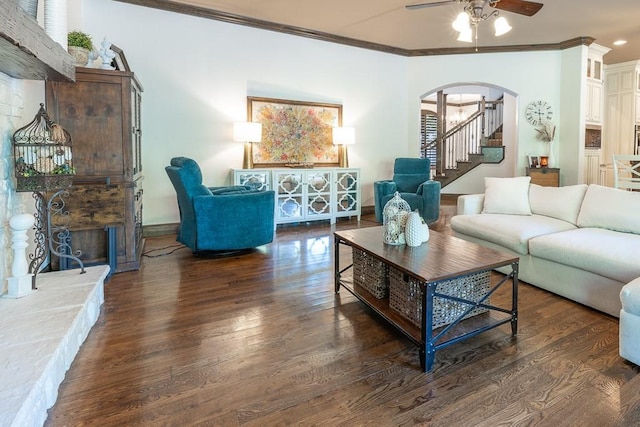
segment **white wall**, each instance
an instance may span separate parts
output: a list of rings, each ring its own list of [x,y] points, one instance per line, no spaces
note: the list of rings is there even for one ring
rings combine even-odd
[[[539,99],[547,100],[556,110],[558,134],[571,139],[567,144],[575,144],[575,131],[567,132],[564,126],[579,126],[570,113],[564,121],[562,116],[581,99],[581,92],[566,88],[562,79],[573,79],[573,69],[579,70],[582,64],[582,47],[559,51],[434,56],[407,58],[162,11],[106,0],[93,0],[82,4],[82,29],[99,42],[105,36],[124,51],[130,65],[144,86],[143,113],[144,225],[177,222],[178,216],[175,195],[163,169],[171,157],[181,155],[193,157],[201,164],[206,183],[213,186],[230,183],[229,168],[242,166],[243,145],[231,141],[232,121],[246,120],[246,96],[254,96],[336,103],[343,104],[343,125],[356,127],[356,145],[350,147],[350,166],[363,168],[363,206],[373,206],[373,181],[390,177],[394,157],[418,155],[420,97],[434,88],[457,83],[470,84],[480,83],[504,88],[515,94],[512,102],[518,112],[513,118],[513,130],[506,135],[518,148],[503,166],[485,165],[474,174],[524,175],[526,153],[546,155],[549,146],[535,139],[536,131],[524,120],[523,111],[527,103]],[[554,144],[560,167],[576,160],[565,157],[572,151],[561,150]],[[460,193],[478,190],[458,184],[445,191]],[[478,177],[470,177],[468,181],[478,184]]]
[[[363,205],[373,205],[372,181],[390,175],[392,159],[395,155],[407,155],[407,91],[407,58],[182,15],[105,0],[84,2],[83,29],[99,41],[105,36],[123,50],[130,65],[144,86],[143,111],[144,225],[178,222],[178,212],[174,192],[164,170],[171,157],[183,155],[196,159],[202,167],[205,181],[209,186],[230,183],[230,167],[242,167],[243,145],[232,141],[232,122],[246,120],[246,96],[255,96],[343,104],[343,125],[356,127],[356,145],[349,147],[350,166],[363,168]]]

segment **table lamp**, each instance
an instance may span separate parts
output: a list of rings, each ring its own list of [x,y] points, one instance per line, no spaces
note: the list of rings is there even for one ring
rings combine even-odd
[[[351,127],[334,127],[332,130],[333,144],[338,146],[339,167],[345,168],[349,167],[348,162],[348,156],[347,145],[355,144],[355,129]]]
[[[235,122],[233,130],[233,140],[237,142],[244,142],[245,144],[244,148],[243,169],[249,169],[253,168],[253,160],[252,143],[257,142],[261,142],[262,138],[262,124],[254,122]]]

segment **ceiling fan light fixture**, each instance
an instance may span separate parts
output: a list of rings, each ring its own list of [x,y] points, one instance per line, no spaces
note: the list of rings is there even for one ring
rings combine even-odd
[[[457,39],[459,41],[471,43],[473,41],[472,38],[472,30],[469,26],[469,28],[459,32],[459,35]]]
[[[495,20],[494,24],[495,30],[495,36],[500,36],[509,32],[512,28],[504,17],[499,17]]]
[[[462,12],[457,15],[456,20],[452,23],[452,27],[457,31],[461,33],[468,30],[469,31],[471,30],[470,23],[469,15],[465,12]]]

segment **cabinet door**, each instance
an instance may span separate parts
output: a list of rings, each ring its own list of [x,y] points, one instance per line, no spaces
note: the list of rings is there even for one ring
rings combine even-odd
[[[600,124],[602,120],[602,92],[603,94],[602,84],[598,82],[587,82],[587,89],[588,90],[587,97],[587,101],[586,118],[587,122],[595,123]]]
[[[276,222],[293,222],[302,220],[304,216],[304,196],[303,192],[304,186],[304,177],[302,172],[273,171],[276,195]]]
[[[317,170],[319,171],[305,172],[306,209],[305,218],[311,220],[327,217],[328,219],[332,214],[331,198],[332,176],[332,170]]]
[[[266,191],[270,189],[271,185],[270,186],[271,177],[269,171],[248,169],[241,170],[234,170],[234,185],[245,185],[250,187],[253,189],[261,191]]]
[[[359,170],[344,170],[338,169],[336,172],[336,176],[335,180],[336,184],[336,216],[344,216],[359,215],[360,213],[359,196]]]
[[[130,106],[131,92],[129,79],[116,75],[98,76],[86,75],[78,71],[76,83],[47,82],[47,107],[53,120],[59,123],[69,131],[72,137],[74,162],[77,176],[92,177],[108,177],[113,181],[120,181],[132,178],[133,170],[130,136],[131,122]]]
[[[131,121],[132,125],[131,129],[132,155],[133,175],[138,176],[142,171],[142,133],[141,112],[142,96],[141,91],[136,84],[132,85],[131,98],[131,109],[132,117]]]

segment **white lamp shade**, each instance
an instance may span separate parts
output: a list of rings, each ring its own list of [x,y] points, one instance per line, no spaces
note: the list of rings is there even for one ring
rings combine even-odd
[[[495,30],[495,36],[500,36],[509,32],[512,28],[504,17],[498,17],[495,22],[494,24]]]
[[[351,127],[334,127],[332,131],[333,141],[333,145],[350,145],[355,144],[355,129]]]
[[[473,29],[469,28],[465,30],[460,32],[458,37],[457,40],[459,41],[471,43],[473,41],[472,38],[472,30]]]
[[[471,31],[469,15],[465,12],[462,12],[457,15],[456,20],[452,23],[452,27],[457,31],[462,33],[464,31]]]
[[[233,140],[239,142],[261,142],[262,138],[262,124],[253,122],[235,122],[233,129]]]

